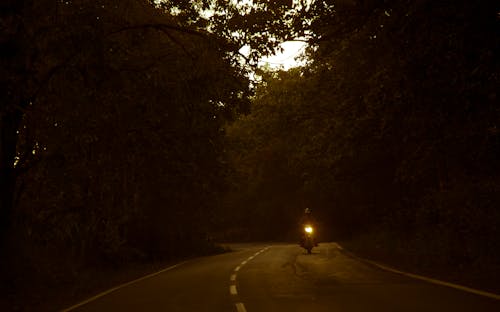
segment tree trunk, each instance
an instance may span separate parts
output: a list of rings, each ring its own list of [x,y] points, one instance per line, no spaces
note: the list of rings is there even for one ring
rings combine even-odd
[[[14,198],[17,177],[15,165],[16,148],[18,136],[18,131],[21,120],[22,113],[18,110],[10,110],[12,111],[7,111],[0,115],[0,255],[5,242],[6,235],[11,224],[12,212],[13,212]]]
[[[12,221],[12,214],[14,209],[16,184],[18,173],[15,165],[19,130],[23,115],[22,109],[27,106],[26,96],[29,86],[25,78],[29,72],[26,67],[29,63],[27,58],[30,51],[24,43],[28,42],[25,24],[25,10],[33,5],[33,1],[27,0],[7,0],[0,3],[0,17],[4,23],[0,33],[0,48],[4,50],[0,60],[0,65],[4,74],[0,82],[0,88],[2,95],[0,99],[0,256],[2,253],[7,233]]]

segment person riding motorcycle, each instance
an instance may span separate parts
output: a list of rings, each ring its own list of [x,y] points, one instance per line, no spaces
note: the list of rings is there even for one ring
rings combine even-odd
[[[311,213],[311,209],[307,208],[305,208],[304,213],[301,218],[299,224],[300,224],[301,234],[300,245],[305,248],[305,243],[307,239],[312,239],[313,246],[318,246],[315,233],[312,232],[316,230],[316,228],[317,222]]]
[[[311,213],[311,209],[309,208],[305,208],[304,213],[301,218],[300,220],[300,224],[303,225],[309,224],[309,225],[313,226],[317,223]]]

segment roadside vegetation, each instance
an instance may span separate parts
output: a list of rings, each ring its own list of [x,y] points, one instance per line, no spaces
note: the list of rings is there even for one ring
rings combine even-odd
[[[0,60],[0,266],[2,294],[10,294],[3,305],[33,310],[37,298],[23,302],[28,286],[50,289],[86,288],[78,283],[104,272],[119,272],[137,265],[147,271],[151,263],[169,263],[181,258],[222,251],[215,241],[244,240],[296,240],[297,221],[305,207],[310,207],[321,222],[321,239],[355,241],[359,251],[373,254],[373,245],[384,258],[409,259],[420,266],[477,272],[494,277],[500,277],[500,115],[498,87],[500,83],[500,25],[498,1],[312,1],[259,1],[256,7],[224,1],[158,1],[124,0],[70,1],[26,0],[1,3]],[[308,42],[307,66],[286,71],[255,68],[259,58],[271,54],[281,41],[299,38]],[[246,45],[251,53],[242,55],[239,50]],[[260,82],[249,80],[254,71]]]
[[[467,275],[479,277],[472,283],[479,288],[483,282],[493,286],[500,273],[500,133],[499,129],[500,111],[498,92],[500,65],[498,36],[500,32],[499,6],[490,1],[476,3],[469,1],[439,3],[427,1],[366,1],[355,6],[339,3],[332,12],[323,11],[312,20],[312,30],[320,37],[308,53],[309,64],[302,68],[262,73],[262,81],[252,99],[251,114],[241,117],[228,128],[228,149],[234,173],[232,190],[226,198],[226,205],[241,208],[247,215],[234,211],[235,224],[247,223],[252,231],[250,235],[293,239],[294,226],[305,207],[310,207],[320,222],[323,240],[342,240],[359,253],[409,269],[466,279]]]

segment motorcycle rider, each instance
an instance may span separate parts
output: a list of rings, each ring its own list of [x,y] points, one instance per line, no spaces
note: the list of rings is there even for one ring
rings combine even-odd
[[[316,229],[316,223],[317,225],[315,218],[312,216],[310,208],[305,208],[304,213],[301,218],[299,224],[300,224],[301,232],[301,239],[300,241],[301,247],[304,243],[305,239],[305,235],[304,230],[305,226],[311,226],[315,231]],[[318,246],[317,240],[316,239],[316,235],[313,236],[314,246]]]

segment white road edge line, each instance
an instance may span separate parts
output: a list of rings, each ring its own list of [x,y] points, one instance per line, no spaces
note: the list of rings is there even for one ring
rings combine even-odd
[[[235,281],[237,276],[235,275],[237,274],[232,274],[230,277],[230,281]]]
[[[233,295],[237,295],[237,290],[235,285],[230,285],[229,290],[230,294]]]
[[[452,283],[431,278],[414,274],[401,271],[379,264],[369,260],[366,260],[370,263],[382,269],[403,275],[416,279],[422,280],[427,282],[444,286],[475,294],[478,295],[488,297],[495,299],[500,300],[500,295],[495,294],[480,290]]]
[[[239,266],[238,266],[233,270],[236,272],[238,272],[239,271],[241,267]]]
[[[417,279],[425,281],[429,283],[435,284],[452,288],[466,292],[472,293],[478,295],[495,299],[500,301],[500,295],[480,290],[460,285],[452,283],[431,278],[415,274],[397,270],[393,268],[383,265],[373,261],[358,257],[354,255],[354,257],[371,264],[381,269],[398,274]],[[337,246],[342,250],[343,249],[337,242]]]
[[[245,265],[247,262],[247,260],[245,260],[241,262],[241,266]]]
[[[246,312],[246,310],[244,304],[239,302],[239,303],[234,304],[236,305],[237,312]]]
[[[189,261],[184,261],[166,268],[159,271],[142,277],[123,284],[117,286],[113,288],[109,289],[94,296],[74,305],[68,308],[61,310],[61,312],[67,312],[75,309],[95,300],[99,298],[109,294],[115,291],[130,285],[141,281],[155,276],[167,271],[171,270],[184,264]]]

